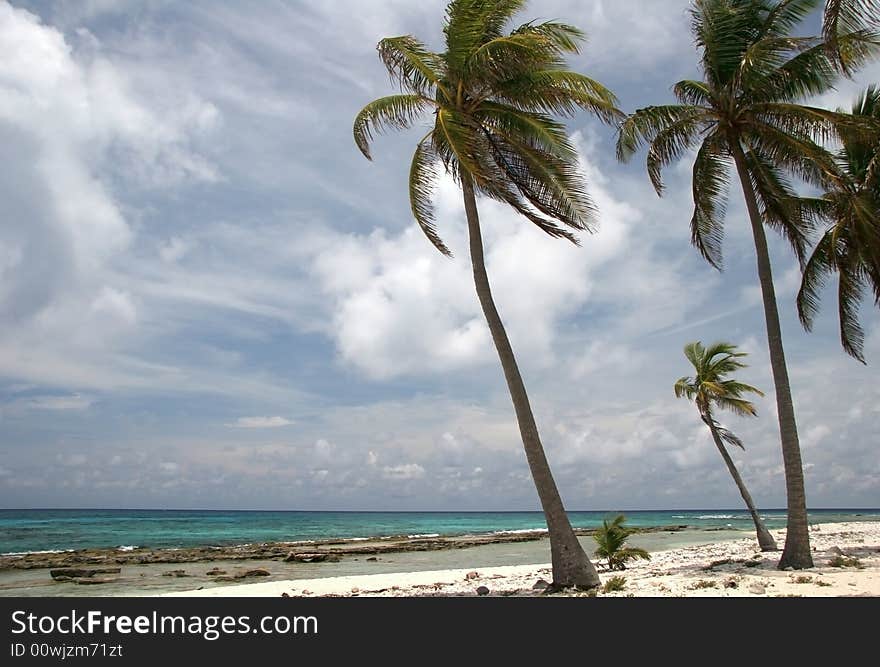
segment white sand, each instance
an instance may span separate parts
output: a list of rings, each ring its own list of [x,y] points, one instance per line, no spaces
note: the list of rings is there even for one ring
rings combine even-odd
[[[753,538],[735,540],[655,552],[650,561],[638,561],[623,572],[600,572],[603,583],[616,574],[626,577],[625,589],[600,595],[669,597],[726,596],[778,597],[793,596],[880,596],[880,522],[818,524],[811,528],[811,542],[814,549],[814,568],[800,571],[778,571],[776,567],[780,552],[760,554]],[[167,594],[171,596],[196,596],[217,597],[254,596],[277,597],[286,594],[293,597],[331,596],[475,596],[477,587],[486,586],[493,595],[532,595],[540,592],[531,589],[538,579],[551,580],[550,564],[484,568],[472,569],[396,573],[303,580],[292,580],[229,586]],[[846,557],[856,557],[861,567],[832,567],[829,562],[836,554],[834,548],[840,549]],[[780,547],[784,542],[785,530],[772,531]],[[725,559],[742,561],[708,568],[713,562]]]

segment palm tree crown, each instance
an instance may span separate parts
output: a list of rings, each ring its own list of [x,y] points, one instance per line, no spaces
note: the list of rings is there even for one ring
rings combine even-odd
[[[838,273],[838,309],[841,342],[846,352],[864,363],[863,348],[864,334],[858,320],[859,304],[868,287],[872,289],[875,304],[880,306],[880,87],[872,85],[853,103],[852,114],[857,117],[874,120],[875,126],[872,132],[844,132],[842,149],[836,155],[841,177],[831,183],[821,197],[810,201],[817,211],[831,223],[818,242],[805,267],[797,300],[799,316],[805,328],[810,330],[819,305],[821,289],[830,273]]]
[[[693,169],[693,211],[691,230],[693,244],[712,265],[720,269],[722,261],[721,245],[732,158],[741,150],[764,223],[780,231],[787,238],[799,259],[805,258],[809,230],[815,222],[814,211],[802,205],[784,171],[788,171],[810,184],[824,186],[837,167],[820,143],[838,136],[842,128],[852,124],[847,115],[797,103],[806,97],[828,91],[837,77],[833,56],[820,37],[793,37],[790,32],[819,4],[818,0],[696,0],[691,10],[692,31],[701,54],[702,81],[686,80],[674,84],[673,91],[680,104],[646,107],[635,112],[620,127],[617,149],[619,158],[626,161],[643,143],[648,142],[647,169],[657,193],[662,193],[661,169],[698,147]],[[852,65],[863,63],[880,43],[874,33],[841,33],[836,41]]]
[[[755,387],[725,377],[747,365],[740,361],[747,354],[739,351],[735,345],[724,342],[715,343],[706,348],[699,342],[693,342],[686,345],[684,349],[685,356],[694,367],[695,373],[694,377],[682,377],[673,385],[676,397],[684,397],[694,401],[703,414],[709,415],[713,405],[742,416],[757,416],[754,405],[742,396],[748,393],[754,393],[760,396],[765,395]]]
[[[375,131],[409,128],[422,113],[433,112],[433,125],[417,146],[410,167],[409,192],[413,215],[430,241],[444,254],[451,254],[436,232],[431,199],[437,174],[435,166],[438,159],[457,182],[468,177],[477,192],[509,205],[548,234],[577,242],[571,230],[591,230],[595,211],[577,167],[577,153],[564,128],[551,114],[570,115],[580,108],[591,112],[608,123],[620,117],[615,96],[599,83],[587,77],[564,69],[563,54],[577,53],[583,32],[560,22],[528,22],[507,33],[503,30],[515,13],[525,5],[525,0],[453,0],[448,6],[444,31],[447,50],[433,54],[417,38],[408,35],[384,39],[378,43],[379,56],[403,93],[381,98],[365,106],[355,120],[353,131],[356,145],[370,159],[369,145]]]

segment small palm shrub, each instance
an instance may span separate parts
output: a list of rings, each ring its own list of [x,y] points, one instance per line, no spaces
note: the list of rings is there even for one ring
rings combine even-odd
[[[595,554],[598,558],[605,559],[609,570],[625,570],[627,561],[640,559],[649,560],[650,556],[645,549],[630,547],[626,544],[626,539],[634,532],[623,524],[626,520],[624,514],[619,514],[610,522],[606,519],[593,536],[598,545]]]
[[[621,591],[626,587],[626,578],[622,576],[613,576],[606,581],[601,592],[606,593]]]

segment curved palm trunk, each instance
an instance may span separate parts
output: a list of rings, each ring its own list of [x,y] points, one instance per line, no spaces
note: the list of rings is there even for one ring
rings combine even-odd
[[[811,568],[813,564],[809,538],[803,470],[794,410],[786,364],[769,254],[761,217],[748,172],[744,154],[738,141],[730,141],[732,152],[747,205],[756,250],[758,274],[762,294],[772,372],[774,381],[786,484],[787,502],[787,532],[783,552],[778,566],[780,570],[789,567],[796,569]]]
[[[734,463],[722,441],[710,413],[701,414],[701,418],[708,426],[715,444],[736,484],[755,525],[758,542],[761,551],[777,551],[777,546],[774,539],[762,521],[756,509],[753,501]]]
[[[581,546],[570,524],[544,452],[525,388],[507,335],[493,300],[485,265],[480,227],[473,187],[468,177],[463,176],[462,186],[469,233],[470,251],[476,291],[503,369],[516,414],[526,456],[547,523],[550,541],[554,587],[576,586],[582,588],[595,588],[601,583],[596,570]]]

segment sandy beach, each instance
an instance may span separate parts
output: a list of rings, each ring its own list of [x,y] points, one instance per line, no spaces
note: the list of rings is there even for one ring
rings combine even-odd
[[[622,572],[599,571],[604,585],[613,576],[625,576],[625,587],[616,591],[600,591],[599,596],[636,597],[825,597],[880,596],[880,522],[853,522],[816,525],[811,528],[811,539],[814,550],[814,568],[800,571],[780,571],[775,568],[780,553],[762,553],[757,550],[755,538],[744,538],[652,552],[650,561],[639,561]],[[169,593],[168,596],[249,597],[375,596],[390,597],[446,596],[529,596],[543,594],[543,585],[551,579],[550,564],[538,564],[391,573],[298,580],[284,580]],[[779,545],[784,544],[785,530],[772,531]],[[588,592],[566,591],[562,595],[587,596]]]

